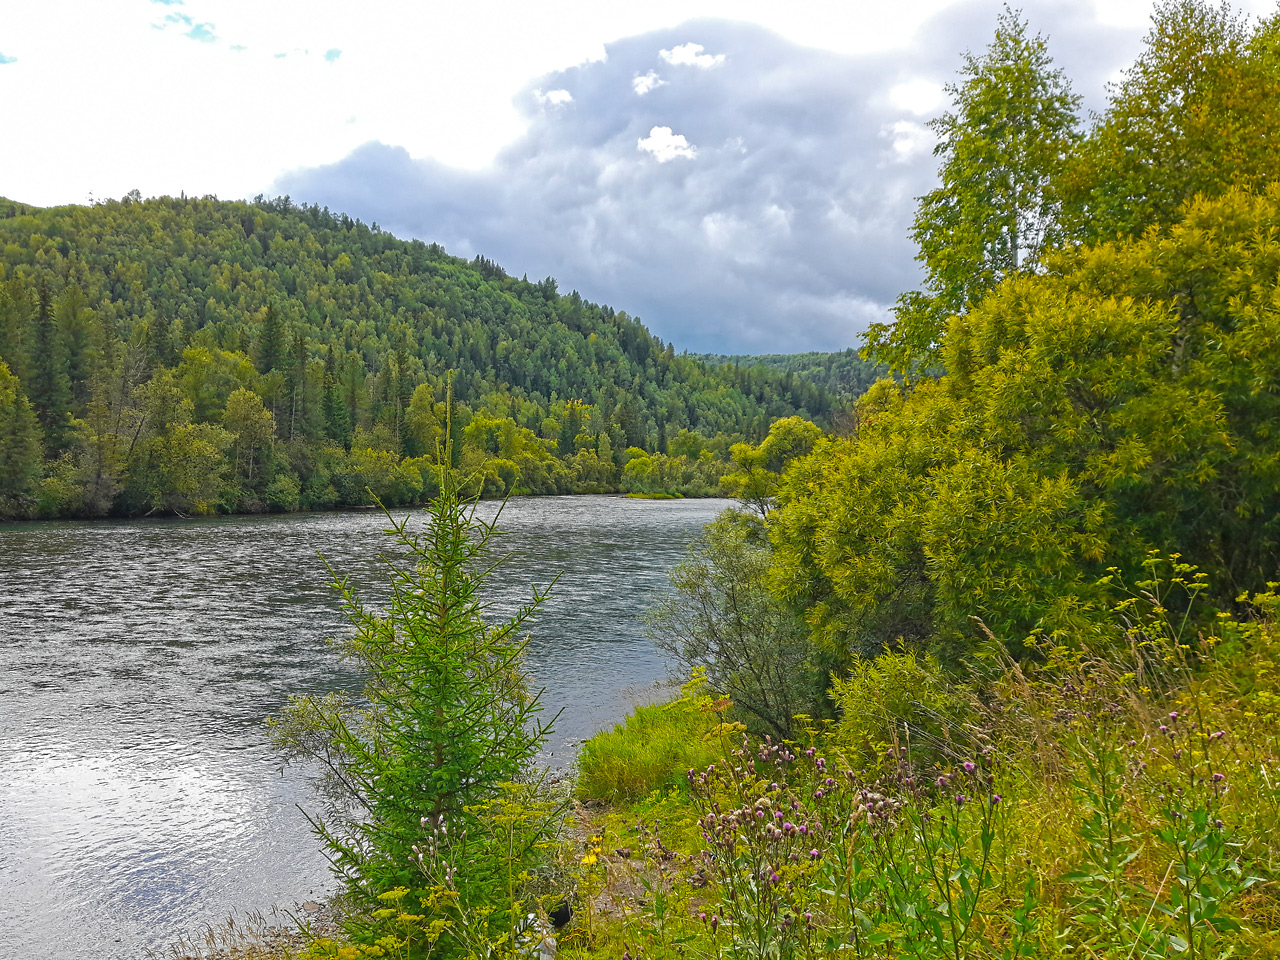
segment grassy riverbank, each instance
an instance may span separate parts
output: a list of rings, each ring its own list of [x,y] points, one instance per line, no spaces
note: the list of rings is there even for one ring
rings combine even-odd
[[[944,695],[931,701],[896,687],[937,669],[905,656],[881,666],[879,693],[844,702],[836,722],[811,722],[797,742],[777,743],[745,733],[732,705],[695,681],[675,701],[644,707],[583,745],[573,797],[531,877],[547,905],[567,895],[575,916],[556,936],[559,958],[676,957],[1170,957],[1273,957],[1280,951],[1280,901],[1274,881],[1280,858],[1280,740],[1280,632],[1275,595],[1255,597],[1254,617],[1220,619],[1214,635],[1185,636],[1157,613],[1126,626],[1123,646],[1105,651],[1046,650],[1038,666],[1006,664],[930,679]],[[295,939],[243,956],[409,956],[402,944],[360,945],[323,937],[301,951]],[[431,919],[404,909],[397,914],[407,941],[424,936]]]

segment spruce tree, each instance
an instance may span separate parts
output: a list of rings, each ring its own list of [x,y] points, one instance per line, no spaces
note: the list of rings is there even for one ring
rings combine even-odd
[[[12,374],[4,361],[0,359],[0,518],[20,515],[26,510],[40,475],[42,462],[38,420],[30,403],[23,393],[18,379]]]
[[[320,764],[332,803],[329,818],[312,821],[347,892],[364,907],[378,907],[377,895],[397,886],[413,886],[417,879],[412,846],[423,839],[423,818],[455,827],[475,824],[475,806],[500,795],[504,785],[520,777],[536,757],[551,728],[540,720],[540,693],[530,693],[522,665],[528,620],[548,594],[539,591],[509,619],[494,621],[481,594],[492,563],[496,523],[480,516],[477,499],[464,496],[456,472],[442,468],[439,495],[432,501],[421,533],[387,515],[393,547],[380,557],[390,584],[390,598],[368,607],[346,576],[330,569],[354,635],[337,643],[346,659],[362,670],[366,683],[360,704],[338,694],[295,698],[280,719],[272,722],[273,738],[289,759]]]
[[[346,401],[343,395],[335,352],[330,345],[326,355],[322,404],[324,420],[325,433],[328,438],[340,443],[345,447],[350,444],[352,426]]]
[[[70,428],[70,407],[71,393],[65,344],[53,312],[52,297],[47,280],[41,279],[37,293],[36,329],[29,365],[32,376],[29,393],[44,433],[46,451],[52,456],[58,456],[67,445]]]
[[[257,366],[260,373],[265,374],[280,367],[283,363],[285,352],[285,331],[273,304],[268,304],[260,328],[257,347]]]

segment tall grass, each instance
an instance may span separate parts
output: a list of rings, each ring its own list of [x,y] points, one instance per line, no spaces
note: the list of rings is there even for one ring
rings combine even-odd
[[[689,768],[704,767],[720,756],[723,750],[721,736],[725,729],[736,725],[723,723],[721,714],[729,705],[728,701],[716,700],[705,693],[705,682],[699,673],[683,687],[681,697],[669,702],[638,707],[620,724],[593,737],[584,744],[580,753],[576,792],[580,799],[613,802],[633,802],[656,790],[684,784]]]

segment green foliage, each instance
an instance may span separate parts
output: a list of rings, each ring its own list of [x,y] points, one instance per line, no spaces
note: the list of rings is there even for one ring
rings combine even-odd
[[[786,738],[794,735],[794,716],[812,713],[823,678],[813,663],[806,624],[795,612],[780,605],[771,595],[768,580],[773,554],[758,521],[729,510],[708,525],[670,577],[673,590],[646,617],[647,629],[658,647],[684,669],[704,675],[711,689],[733,700],[733,715],[745,722],[748,728]]]
[[[765,519],[772,508],[783,471],[794,460],[808,455],[821,440],[822,432],[817,426],[799,417],[792,417],[775,421],[770,427],[768,436],[757,446],[746,443],[735,444],[729,451],[734,469],[723,476],[721,485],[729,495],[743,502]]]
[[[837,352],[810,352],[790,354],[743,355],[701,354],[694,358],[710,365],[736,368],[737,381],[748,391],[769,382],[769,372],[782,374],[784,391],[805,391],[821,388],[840,400],[851,400],[860,395],[873,383],[887,373],[886,369],[861,357],[857,349],[851,348]],[[812,410],[819,406],[800,392],[794,401],[797,407]]]
[[[1107,566],[1138,568],[1151,548],[1198,558],[1226,603],[1241,589],[1259,590],[1280,561],[1280,490],[1274,422],[1280,402],[1280,368],[1276,364],[1280,248],[1272,239],[1280,219],[1280,189],[1260,198],[1235,193],[1195,204],[1167,234],[1102,245],[1057,257],[1042,276],[1012,278],[951,324],[941,349],[948,374],[906,389],[886,381],[863,397],[858,436],[821,447],[786,475],[773,528],[786,598],[806,607],[821,640],[847,653],[873,651],[901,636],[926,642],[982,644],[976,616],[999,638],[1017,643],[1037,627],[1089,636],[1110,591],[1100,580]]]
[[[959,81],[946,87],[954,108],[929,124],[939,140],[934,153],[941,158],[939,186],[921,198],[911,233],[926,271],[926,292],[904,295],[898,302],[893,325],[874,325],[868,334],[869,354],[896,372],[909,373],[926,369],[937,360],[936,349],[950,315],[964,310],[1005,278],[1035,267],[1056,238],[1058,199],[1054,184],[1076,139],[1078,101],[1061,69],[1053,69],[1044,38],[1027,36],[1027,23],[1007,7],[999,17],[994,39],[981,56],[966,52]]]
[[[621,488],[625,493],[636,495],[715,496],[719,491],[719,484],[726,467],[723,461],[716,460],[710,453],[705,451],[696,457],[667,455],[659,453],[649,454],[638,450],[632,455],[630,447],[627,452],[629,456],[621,471]]]
[[[1089,242],[1138,235],[1151,226],[1177,222],[1185,205],[1198,196],[1218,196],[1234,186],[1261,192],[1280,175],[1280,165],[1272,135],[1280,124],[1280,16],[1274,15],[1251,29],[1247,20],[1228,6],[1197,0],[1165,0],[1157,4],[1141,55],[1112,91],[1109,103],[1061,177],[1065,226],[1070,233]]]
[[[489,261],[461,261],[433,245],[405,241],[315,207],[296,208],[285,198],[242,203],[167,198],[128,200],[45,210],[6,203],[0,221],[0,354],[39,416],[48,477],[67,489],[49,509],[93,515],[162,511],[286,509],[293,497],[264,498],[278,475],[297,478],[296,509],[371,503],[365,487],[379,488],[389,503],[416,502],[429,495],[430,483],[415,492],[405,462],[434,456],[445,425],[454,438],[452,465],[476,473],[484,494],[625,491],[703,495],[715,493],[726,450],[734,441],[762,439],[770,420],[799,413],[821,419],[832,410],[826,390],[778,372],[717,367],[678,354],[625,313],[557,292],[554,281],[515,280]],[[269,442],[216,443],[224,458],[212,471],[219,489],[194,491],[170,485],[184,479],[161,451],[188,424],[208,442],[214,426],[240,436],[222,421],[228,402],[240,389],[257,394],[274,427]],[[668,440],[681,436],[703,438],[697,454],[683,449],[624,478],[619,452],[632,445],[655,457],[669,455]],[[172,421],[150,402],[150,385],[171,383],[190,404]],[[396,464],[372,463],[358,448],[388,453]],[[66,452],[78,466],[72,471],[56,465]],[[32,506],[34,501],[3,493],[9,503]],[[450,381],[457,401],[444,407]]]
[[[359,667],[366,680],[362,705],[339,695],[297,697],[271,728],[274,740],[288,758],[318,763],[330,805],[328,816],[312,821],[351,900],[366,913],[377,908],[376,898],[397,886],[415,886],[418,841],[425,823],[460,830],[479,823],[475,811],[502,793],[505,784],[521,776],[544,742],[549,726],[540,721],[540,694],[530,694],[520,662],[528,639],[519,633],[546,593],[539,593],[509,619],[496,623],[484,616],[482,591],[497,523],[477,517],[475,500],[465,498],[452,471],[444,470],[423,532],[409,530],[409,519],[389,522],[395,551],[381,558],[391,584],[384,612],[366,605],[346,578],[334,572],[334,583],[355,633],[338,643],[345,657]],[[463,874],[458,883],[489,881]]]
[[[721,733],[734,726],[723,724],[720,712],[729,704],[715,699],[705,691],[705,680],[701,673],[695,673],[692,681],[684,686],[681,698],[668,702],[638,707],[611,731],[602,731],[587,741],[580,751],[576,791],[582,799],[617,801],[637,800],[665,787],[682,784],[689,768],[703,766],[720,756],[722,751]]]
[[[38,420],[18,381],[4,362],[0,359],[0,517],[8,518],[23,513],[34,492],[41,470],[41,451]]]
[[[916,758],[947,758],[968,742],[964,727],[971,719],[969,699],[955,690],[936,659],[909,652],[884,651],[873,658],[856,660],[848,675],[832,677],[831,696],[836,705],[839,719],[831,731],[832,742],[847,756],[869,761],[892,749],[907,747]]]

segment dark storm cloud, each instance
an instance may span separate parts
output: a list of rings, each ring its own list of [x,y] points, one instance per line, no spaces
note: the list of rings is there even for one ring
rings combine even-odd
[[[990,39],[998,11],[988,2],[954,7],[924,26],[910,51],[855,58],[801,47],[760,28],[720,21],[699,21],[610,44],[606,58],[538,79],[520,98],[529,128],[486,172],[459,171],[381,143],[366,144],[335,165],[292,172],[278,180],[276,190],[375,222],[401,236],[438,241],[459,256],[486,255],[517,274],[558,277],[561,287],[641,316],[655,332],[682,349],[742,352],[842,348],[920,278],[907,235],[916,196],[932,187],[935,169],[924,119],[893,103],[890,90],[911,80],[950,80],[965,49],[981,50]],[[1100,106],[1103,81],[1137,49],[1134,36],[1100,28],[1072,1],[1033,12],[1032,29],[1049,35],[1051,50],[1093,106]]]

